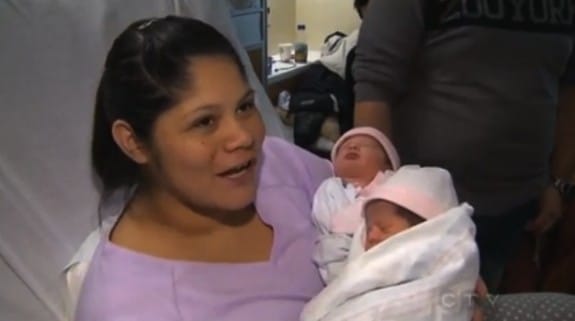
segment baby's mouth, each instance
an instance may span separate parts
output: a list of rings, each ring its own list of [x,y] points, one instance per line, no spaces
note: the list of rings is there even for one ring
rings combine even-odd
[[[347,160],[357,160],[359,158],[359,154],[356,152],[355,152],[351,151],[353,152],[349,152],[345,154],[344,158]]]

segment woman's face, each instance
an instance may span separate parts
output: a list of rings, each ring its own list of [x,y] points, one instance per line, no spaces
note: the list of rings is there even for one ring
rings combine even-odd
[[[255,105],[254,94],[233,61],[224,57],[203,57],[194,58],[190,66],[191,84],[183,94],[179,103],[161,115],[155,123],[150,151],[150,161],[146,168],[155,185],[166,190],[187,205],[208,210],[229,211],[240,210],[252,204],[255,198],[257,179],[257,166],[265,133],[263,122]]]

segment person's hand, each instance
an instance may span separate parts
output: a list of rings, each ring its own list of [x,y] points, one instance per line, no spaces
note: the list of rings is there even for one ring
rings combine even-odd
[[[542,235],[547,231],[561,218],[562,212],[562,201],[561,196],[558,190],[552,186],[548,186],[543,193],[540,200],[540,207],[538,216],[527,225],[527,230],[531,231],[537,235]]]
[[[479,278],[476,284],[475,293],[477,300],[477,301],[481,302],[487,300],[488,291],[486,285],[482,279],[483,278]],[[482,305],[476,302],[473,313],[472,320],[470,321],[483,321],[484,317],[484,313]]]
[[[487,299],[488,293],[488,289],[485,283],[481,277],[479,277],[477,281],[476,286],[475,292],[479,299],[483,300]]]

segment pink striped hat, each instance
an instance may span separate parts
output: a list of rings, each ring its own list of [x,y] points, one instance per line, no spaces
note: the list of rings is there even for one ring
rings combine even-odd
[[[365,135],[371,137],[380,143],[387,155],[390,161],[393,170],[399,169],[400,163],[400,159],[398,153],[396,149],[392,143],[387,137],[387,136],[380,131],[374,128],[370,127],[358,127],[348,131],[337,140],[331,151],[331,158],[332,162],[334,162],[339,148],[344,141],[354,136],[361,135]]]
[[[371,201],[378,200],[385,200],[407,209],[427,220],[431,219],[459,205],[459,202],[455,191],[450,173],[444,169],[436,167],[421,167],[417,165],[408,165],[400,168],[383,184],[375,188],[370,194],[363,207],[362,213],[365,213],[365,208]]]

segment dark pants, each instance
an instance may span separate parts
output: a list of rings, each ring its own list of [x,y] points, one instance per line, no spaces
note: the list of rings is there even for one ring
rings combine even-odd
[[[490,293],[497,293],[499,285],[501,281],[505,267],[513,254],[518,248],[522,233],[525,229],[527,222],[532,219],[538,214],[539,208],[539,203],[536,199],[498,215],[483,215],[480,213],[476,213],[473,218],[477,228],[476,240],[479,248],[480,256],[480,274],[485,282]]]

